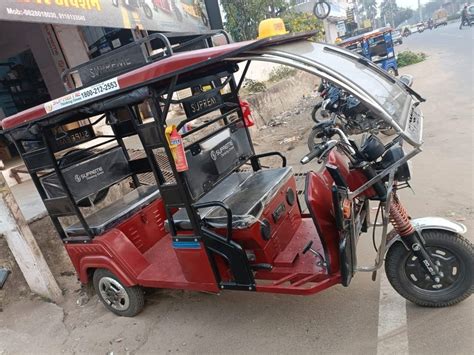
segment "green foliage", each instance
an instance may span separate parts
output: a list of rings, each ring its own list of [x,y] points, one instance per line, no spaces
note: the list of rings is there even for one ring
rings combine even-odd
[[[224,10],[225,16],[224,26],[226,31],[229,32],[233,39],[237,41],[247,40],[256,38],[258,33],[258,26],[261,21],[267,18],[280,16],[290,5],[291,3],[284,0],[221,0],[221,4]]]
[[[317,30],[318,32],[313,39],[318,41],[323,39],[323,24],[321,20],[317,19],[314,15],[310,13],[306,13],[286,12],[282,17],[285,24],[286,29],[291,33],[305,32]]]
[[[257,80],[249,79],[245,79],[244,82],[243,87],[247,92],[251,93],[255,93],[262,92],[266,91],[267,87],[266,87],[265,83],[262,82]]]
[[[272,82],[277,82],[287,78],[295,75],[297,71],[295,68],[293,68],[286,66],[280,66],[273,68],[269,75],[269,81]]]
[[[418,63],[424,61],[427,57],[428,56],[424,53],[420,52],[421,53],[417,53],[410,51],[403,51],[399,53],[397,57],[398,67],[402,67]]]

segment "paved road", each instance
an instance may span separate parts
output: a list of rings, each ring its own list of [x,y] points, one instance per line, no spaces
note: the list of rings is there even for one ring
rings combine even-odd
[[[470,231],[468,235],[470,240],[474,242],[473,225],[473,193],[474,189],[473,170],[474,97],[473,48],[473,29],[467,28],[459,31],[457,23],[434,30],[412,35],[397,50],[425,51],[429,56],[426,62],[401,69],[405,73],[412,73],[415,77],[414,88],[428,100],[422,107],[425,115],[424,134],[424,152],[414,159],[414,175],[413,184],[416,194],[405,193],[404,197],[414,216],[437,215],[459,220],[466,224]],[[409,349],[411,353],[426,353],[430,352],[449,353],[472,353],[474,349],[474,306],[474,300],[472,296],[468,301],[451,308],[435,310],[423,309],[407,303],[408,337]]]
[[[474,297],[454,307],[443,309],[423,309],[407,303],[389,288],[380,288],[380,276],[374,284],[370,274],[357,274],[349,288],[338,286],[311,297],[231,292],[226,292],[219,296],[171,291],[157,291],[149,296],[147,309],[134,319],[118,318],[109,313],[94,299],[82,309],[68,304],[64,317],[61,308],[40,301],[33,308],[31,304],[17,304],[5,310],[3,321],[10,324],[2,339],[18,346],[17,351],[26,352],[31,351],[104,353],[112,350],[116,353],[134,352],[141,353],[189,352],[194,353],[251,353],[396,354],[445,353],[454,354],[473,353],[473,313]],[[425,117],[425,152],[414,159],[414,178],[412,183],[417,195],[405,190],[402,197],[413,216],[441,215],[464,221],[472,231],[473,201],[473,105],[472,30],[459,31],[454,24],[447,27],[411,36],[400,48],[426,52],[429,56],[427,61],[402,70],[415,76],[415,88],[429,100],[423,106]],[[373,260],[369,242],[360,249],[360,259],[369,262]]]

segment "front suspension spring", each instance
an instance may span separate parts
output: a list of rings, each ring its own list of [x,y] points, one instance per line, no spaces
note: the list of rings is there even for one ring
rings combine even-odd
[[[407,211],[401,203],[395,191],[392,194],[392,201],[390,206],[389,215],[389,219],[397,233],[402,237],[407,236],[415,232],[414,228],[410,221],[410,218]]]

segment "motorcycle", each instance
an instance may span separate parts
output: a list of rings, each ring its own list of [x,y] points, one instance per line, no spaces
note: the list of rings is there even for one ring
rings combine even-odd
[[[142,8],[145,14],[145,15],[148,19],[152,19],[153,17],[153,13],[151,7],[147,4],[145,0],[122,0],[122,4],[127,7],[130,8],[135,9]],[[119,1],[121,0],[112,0],[112,5],[116,7],[119,7]]]
[[[381,132],[386,135],[393,135],[395,132],[385,123],[381,120],[377,120],[371,115],[369,111],[358,99],[339,88],[334,85],[322,81],[317,91],[322,99],[312,110],[311,117],[316,124],[313,128],[308,138],[307,145],[310,150],[321,141],[321,135],[328,125],[337,125],[344,132],[349,135],[358,134],[369,131],[375,133]]]

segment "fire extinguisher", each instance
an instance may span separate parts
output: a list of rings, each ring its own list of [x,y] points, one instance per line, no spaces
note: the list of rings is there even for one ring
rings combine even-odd
[[[180,134],[177,130],[175,125],[167,127],[165,132],[171,152],[173,156],[176,168],[178,172],[181,172],[189,170],[188,164],[187,162],[186,155],[182,138]]]
[[[254,122],[251,116],[251,112],[249,103],[245,100],[239,100],[240,105],[242,110],[243,115],[244,123],[246,127],[250,127],[254,125]]]

